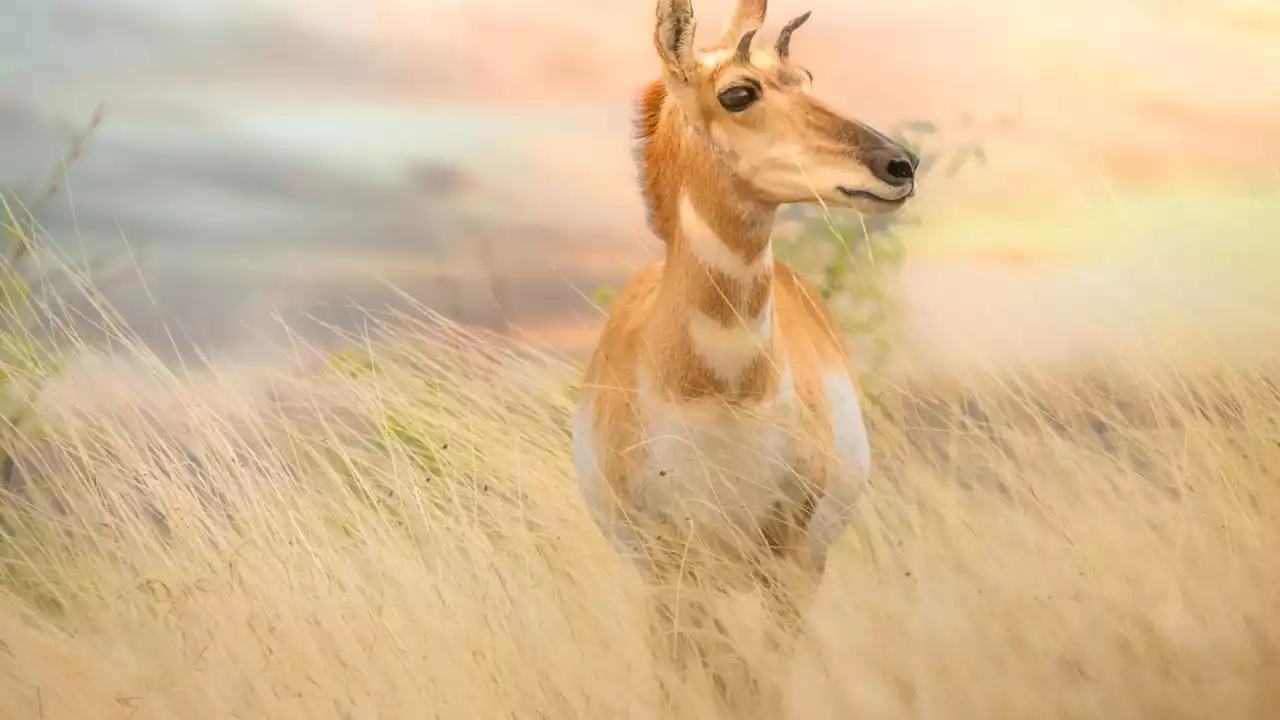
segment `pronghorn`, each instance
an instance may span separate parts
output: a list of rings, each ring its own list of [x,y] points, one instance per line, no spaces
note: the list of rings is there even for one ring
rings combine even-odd
[[[766,549],[795,560],[814,578],[824,573],[828,548],[847,523],[848,512],[870,471],[870,448],[845,342],[816,289],[771,254],[771,230],[780,204],[814,202],[876,214],[897,210],[914,194],[917,157],[872,128],[840,114],[811,94],[812,74],[789,59],[791,36],[810,16],[807,12],[784,26],[771,50],[752,47],[765,16],[766,0],[741,0],[719,42],[708,49],[694,49],[695,22],[690,0],[658,0],[654,40],[664,75],[643,91],[637,115],[638,165],[651,228],[666,244],[665,258],[641,270],[615,300],[588,368],[573,423],[573,452],[581,492],[595,519],[623,553],[639,558],[647,553],[635,525],[650,521],[695,531],[701,539]]]

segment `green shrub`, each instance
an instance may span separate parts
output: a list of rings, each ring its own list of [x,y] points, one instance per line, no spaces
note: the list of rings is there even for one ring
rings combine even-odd
[[[789,205],[779,219],[781,227],[793,226],[793,232],[777,245],[777,255],[817,286],[842,328],[855,344],[860,367],[873,375],[883,369],[893,349],[890,331],[895,310],[889,286],[904,264],[906,250],[898,231],[901,227],[918,224],[919,217],[910,204],[901,212],[883,216],[867,217],[851,209],[831,208],[819,204]],[[985,163],[985,153],[980,145],[968,142],[949,151],[935,150],[927,140],[937,135],[937,128],[928,121],[908,121],[889,133],[893,139],[920,156],[921,162],[918,175],[923,181],[941,165],[948,176],[954,175],[970,162]],[[873,394],[880,390],[873,378],[867,378],[866,389]]]

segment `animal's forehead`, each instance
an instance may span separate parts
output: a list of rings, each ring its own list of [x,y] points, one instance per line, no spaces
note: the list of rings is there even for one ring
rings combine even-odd
[[[706,71],[717,72],[730,64],[736,53],[736,49],[719,48],[712,50],[700,52],[698,56],[699,63]],[[780,66],[779,58],[773,53],[765,50],[753,50],[750,57],[751,66],[760,70],[774,69]]]
[[[765,50],[754,50],[750,55],[749,67],[734,60],[735,51],[731,49],[717,49],[699,53],[698,58],[699,63],[708,78],[715,82],[726,76],[736,74],[753,75],[770,84],[781,85],[794,85],[792,81],[799,73],[782,63],[775,53]]]

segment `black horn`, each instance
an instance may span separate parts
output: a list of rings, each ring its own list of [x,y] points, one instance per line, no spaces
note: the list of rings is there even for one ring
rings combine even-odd
[[[801,26],[808,20],[813,11],[808,11],[787,23],[781,30],[776,43],[776,53],[780,58],[785,60],[789,55],[791,37],[795,30]]]

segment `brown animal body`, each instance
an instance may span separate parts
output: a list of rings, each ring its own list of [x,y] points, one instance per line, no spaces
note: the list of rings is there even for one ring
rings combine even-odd
[[[872,214],[896,210],[912,196],[918,158],[873,129],[841,115],[812,95],[812,75],[789,60],[790,35],[809,17],[807,13],[786,25],[772,49],[752,48],[765,13],[765,0],[741,0],[728,30],[715,46],[695,52],[693,11],[689,0],[659,0],[654,41],[664,75],[645,89],[637,110],[638,164],[652,229],[666,244],[666,258],[641,270],[617,298],[588,368],[574,423],[573,447],[580,488],[596,520],[626,554],[641,559],[651,554],[637,527],[656,523],[734,553],[767,547],[820,577],[829,547],[846,525],[848,512],[870,472],[870,450],[845,341],[815,288],[773,257],[770,236],[777,209],[781,204],[816,201]]]

